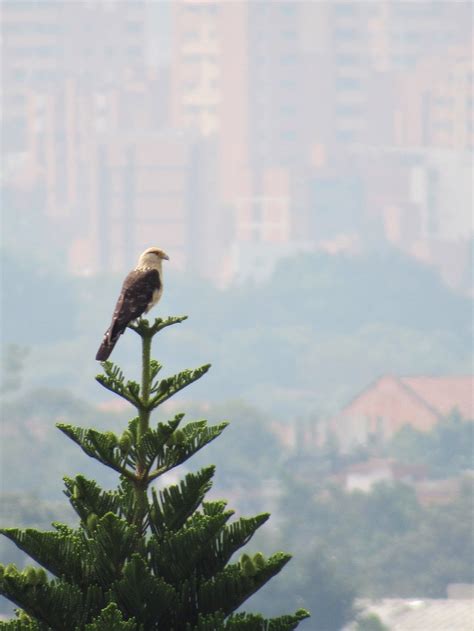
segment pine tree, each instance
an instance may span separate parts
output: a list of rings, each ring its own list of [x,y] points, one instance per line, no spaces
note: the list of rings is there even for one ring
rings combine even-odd
[[[95,378],[101,384],[136,407],[137,415],[121,435],[58,423],[59,429],[82,448],[85,453],[118,473],[121,481],[115,491],[102,490],[95,481],[79,475],[74,478],[65,477],[65,493],[81,521],[77,529],[55,522],[52,531],[10,528],[0,531],[40,565],[19,571],[13,564],[0,567],[0,592],[20,607],[16,619],[0,624],[5,631],[217,631],[221,630],[282,631],[293,629],[309,614],[302,609],[291,615],[268,619],[256,614],[234,613],[243,602],[283,568],[291,556],[280,551],[266,559],[260,552],[253,556],[242,554],[237,562],[230,559],[270,517],[267,513],[231,521],[233,511],[227,509],[225,501],[204,501],[214,474],[213,465],[186,475],[180,483],[157,491],[153,484],[159,477],[182,463],[221,434],[227,423],[210,426],[204,419],[183,424],[183,413],[154,426],[149,422],[152,411],[208,372],[209,365],[181,372],[169,378],[158,378],[162,366],[150,356],[152,339],[163,328],[182,322],[185,316],[157,320],[151,325],[144,319],[129,327],[142,338],[142,367],[141,384],[125,378],[121,370],[110,361],[102,363],[104,373]]]

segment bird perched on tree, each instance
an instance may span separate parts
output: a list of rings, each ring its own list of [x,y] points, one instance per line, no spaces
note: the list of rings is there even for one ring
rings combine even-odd
[[[144,251],[140,256],[136,267],[126,277],[123,283],[121,291],[115,307],[111,323],[105,334],[101,345],[96,356],[96,360],[101,361],[107,360],[120,336],[131,322],[150,310],[160,299],[163,289],[162,259],[169,260],[168,255],[160,249],[152,247]]]

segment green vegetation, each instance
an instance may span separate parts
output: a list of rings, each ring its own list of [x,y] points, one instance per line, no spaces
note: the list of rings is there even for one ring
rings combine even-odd
[[[305,542],[298,539],[306,530],[304,525],[298,521],[295,536],[291,538],[292,544],[298,551],[294,562],[285,573],[285,582],[275,580],[271,592],[264,590],[254,597],[254,606],[264,613],[274,611],[276,606],[283,611],[293,607],[302,607],[307,608],[311,605],[311,631],[339,631],[346,624],[352,620],[355,614],[354,598],[358,595],[356,581],[347,574],[343,565],[337,561],[337,555],[322,543],[315,545],[311,537],[305,535]],[[280,543],[281,539],[276,538],[276,544]]]
[[[37,495],[6,492],[0,495],[0,500],[2,519],[2,527],[12,527],[20,525],[31,528],[48,529],[53,521],[70,521],[74,519],[74,511],[62,501],[54,501],[41,499]],[[0,559],[12,562],[19,566],[25,565],[26,555],[10,541],[4,537],[0,537]],[[7,607],[0,607],[0,611],[7,611]]]
[[[300,517],[296,528],[289,518],[281,530],[281,541],[291,545],[296,555],[307,554],[308,542],[311,542],[312,558],[319,549],[331,550],[333,564],[339,574],[349,580],[356,589],[359,597],[445,597],[447,585],[452,582],[472,582],[471,560],[474,554],[474,541],[472,535],[472,483],[465,482],[459,497],[449,504],[425,507],[420,505],[412,488],[400,483],[392,485],[378,484],[371,493],[353,492],[349,493],[336,486],[323,487],[315,498],[313,490],[304,483],[292,481],[281,499],[286,515],[293,515],[297,509]],[[313,613],[317,617],[317,609],[313,606]]]
[[[4,488],[15,492],[22,491],[49,500],[54,500],[60,497],[61,489],[61,477],[67,472],[71,473],[84,467],[84,460],[80,453],[65,449],[64,439],[54,427],[54,421],[74,423],[83,418],[94,418],[97,427],[103,429],[124,421],[126,417],[124,413],[119,415],[100,411],[94,406],[80,399],[65,389],[42,387],[13,393],[3,397],[1,404],[2,415],[5,420],[4,434],[8,441],[8,449],[4,441],[1,450],[2,469],[4,476]],[[101,484],[113,484],[112,473],[93,462],[88,464],[88,472],[99,479]],[[28,466],[18,466],[28,453]]]
[[[180,372],[172,377],[158,378],[162,365],[151,357],[151,340],[161,330],[186,319],[182,317],[156,320],[152,327],[145,319],[131,327],[142,339],[142,382],[126,380],[121,370],[111,362],[103,362],[104,374],[97,375],[97,382],[135,406],[137,415],[120,435],[59,422],[58,428],[82,448],[87,455],[120,475],[120,484],[115,491],[104,491],[96,482],[81,475],[64,478],[67,498],[80,520],[76,529],[54,521],[52,531],[43,532],[35,529],[2,528],[1,532],[41,566],[27,566],[22,572],[13,562],[0,567],[0,593],[21,607],[17,620],[2,624],[2,628],[18,631],[159,631],[217,631],[227,629],[254,631],[289,631],[310,615],[300,607],[294,614],[265,620],[261,615],[236,612],[240,605],[280,571],[291,556],[280,551],[267,557],[263,553],[241,555],[239,560],[230,560],[269,518],[269,513],[231,520],[234,511],[228,510],[225,501],[204,501],[211,487],[215,466],[208,466],[187,475],[178,483],[158,490],[153,483],[189,458],[220,435],[228,423],[209,426],[205,419],[182,424],[184,414],[178,414],[166,422],[151,423],[151,412],[208,372],[209,365]]]
[[[266,615],[304,606],[313,612],[311,627],[317,631],[336,631],[344,620],[351,620],[353,596],[443,597],[448,583],[471,581],[470,559],[474,553],[471,526],[472,495],[467,480],[458,499],[444,506],[424,507],[420,505],[412,488],[402,484],[382,485],[369,494],[345,492],[329,480],[346,466],[369,457],[369,449],[341,455],[334,440],[309,454],[302,444],[300,453],[288,455],[273,433],[271,419],[242,403],[233,402],[208,408],[206,414],[214,423],[226,413],[234,420],[220,439],[192,459],[196,467],[205,467],[210,460],[216,464],[220,473],[214,491],[217,496],[229,496],[242,514],[252,514],[263,505],[273,513],[272,528],[262,537],[256,532],[254,543],[267,554],[276,547],[293,551],[297,559],[285,570],[284,582],[277,576],[270,591],[265,589],[252,597],[252,606]],[[48,522],[67,518],[59,502],[52,501],[59,492],[59,485],[46,473],[51,470],[58,474],[83,468],[84,460],[80,453],[75,457],[49,428],[48,419],[62,417],[65,423],[74,423],[76,419],[94,416],[102,429],[122,423],[120,414],[102,413],[62,391],[44,391],[12,395],[8,400],[8,417],[18,431],[2,457],[17,474],[10,489],[35,489],[40,498],[20,498],[17,492],[1,499],[10,521],[6,524],[45,528]],[[466,458],[470,450],[472,425],[454,415],[422,436],[405,428],[375,456],[391,454],[403,459],[405,435],[414,436],[414,446],[407,459],[456,476],[466,469]],[[101,484],[112,485],[113,474],[91,461],[88,469]],[[24,565],[24,558],[3,542],[1,557]],[[34,450],[30,449],[32,418],[41,431]],[[29,448],[28,468],[15,467]],[[196,406],[187,407],[190,417],[203,414]]]
[[[473,468],[474,423],[463,420],[456,412],[441,421],[429,432],[421,432],[410,426],[403,427],[393,438],[387,448],[387,453],[401,462],[415,463],[426,465],[432,477],[437,478],[445,478],[457,475],[463,471]]]
[[[3,250],[0,253],[0,266],[2,273],[2,293],[9,299],[4,301],[9,307],[2,307],[2,336],[6,343],[19,343],[23,345],[51,343],[66,339],[74,333],[75,313],[78,305],[74,295],[72,283],[64,275],[57,271],[60,267],[52,268],[32,260],[31,250],[27,250],[27,256],[23,250],[18,257]]]
[[[378,616],[374,614],[368,614],[360,618],[357,622],[356,631],[391,631],[387,626],[383,624]]]
[[[160,308],[179,313],[192,303],[194,319],[185,330],[172,331],[162,343],[161,355],[172,371],[187,362],[201,363],[210,357],[218,370],[194,391],[197,399],[216,402],[239,397],[281,418],[334,411],[356,392],[382,374],[453,374],[470,372],[471,308],[469,299],[457,295],[442,284],[433,270],[395,252],[373,253],[359,257],[304,255],[283,261],[268,280],[258,285],[250,283],[233,286],[223,291],[196,277],[191,269],[183,274],[168,272]],[[25,304],[20,296],[33,296],[35,303],[47,304],[48,325],[36,314],[33,318],[27,311],[5,309],[2,333],[6,343],[27,344],[32,348],[25,376],[25,384],[75,389],[91,400],[97,399],[97,391],[91,388],[94,350],[110,317],[109,308],[115,299],[122,279],[118,277],[66,278],[56,271],[49,276],[42,272],[27,274],[19,261],[9,256],[5,266],[5,292],[10,295],[9,282],[17,304]],[[133,345],[127,334],[116,349],[116,358],[127,372],[135,370]],[[56,314],[60,314],[61,323],[56,327]]]
[[[470,302],[442,286],[432,271],[393,253],[358,258],[306,256],[284,262],[267,282],[218,290],[190,275],[167,275],[162,307],[180,311],[191,302],[194,318],[188,327],[172,327],[160,341],[160,356],[173,372],[185,361],[199,364],[209,357],[218,368],[193,386],[191,398],[182,390],[182,409],[192,418],[204,414],[213,423],[224,417],[233,420],[220,439],[192,458],[196,469],[214,461],[220,472],[211,492],[216,497],[229,497],[240,514],[253,514],[263,507],[274,515],[263,536],[257,531],[252,543],[268,555],[275,547],[295,552],[295,561],[267,587],[253,595],[250,605],[267,616],[302,607],[312,610],[311,628],[317,631],[336,631],[343,620],[351,620],[353,596],[444,596],[447,583],[473,580],[468,561],[473,555],[470,508],[473,501],[467,483],[460,498],[448,505],[429,508],[421,506],[409,486],[383,486],[368,494],[346,493],[328,480],[347,465],[375,455],[425,465],[432,478],[453,477],[472,467],[472,425],[453,416],[426,434],[404,427],[388,445],[373,445],[342,456],[334,439],[321,449],[293,451],[282,446],[272,429],[275,418],[291,427],[316,415],[323,418],[382,372],[454,374],[470,372]],[[4,494],[0,499],[8,525],[46,529],[51,521],[73,522],[58,499],[61,475],[81,471],[107,489],[114,485],[115,472],[66,448],[62,435],[52,429],[52,420],[72,425],[93,417],[96,428],[105,431],[126,421],[125,411],[100,411],[94,403],[105,400],[89,387],[95,366],[92,358],[122,278],[66,278],[53,273],[54,316],[61,312],[62,324],[56,329],[29,316],[28,341],[22,337],[26,324],[9,309],[2,332],[6,343],[2,389],[2,413],[6,435],[1,453]],[[40,296],[32,285],[50,280],[40,265],[33,274],[16,274],[18,262],[10,257],[5,271],[17,284],[14,296]],[[130,374],[137,373],[132,333],[125,334],[114,355]],[[0,550],[2,557],[23,566],[26,557],[5,539]],[[157,410],[157,421],[166,422],[169,410]],[[22,360],[28,343],[27,363]],[[183,475],[191,472],[182,464]]]

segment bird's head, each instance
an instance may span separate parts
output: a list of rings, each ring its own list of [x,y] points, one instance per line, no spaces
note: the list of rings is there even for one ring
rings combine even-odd
[[[158,248],[154,247],[150,247],[143,252],[140,256],[138,263],[138,267],[156,267],[157,265],[161,265],[162,260],[169,260],[169,256],[162,250]]]

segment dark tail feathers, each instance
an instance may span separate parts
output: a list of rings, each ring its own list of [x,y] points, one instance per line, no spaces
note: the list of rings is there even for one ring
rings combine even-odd
[[[120,333],[112,338],[109,335],[109,328],[105,334],[102,342],[97,352],[96,356],[96,360],[101,361],[106,361],[109,357],[113,350],[117,341],[120,336]]]

